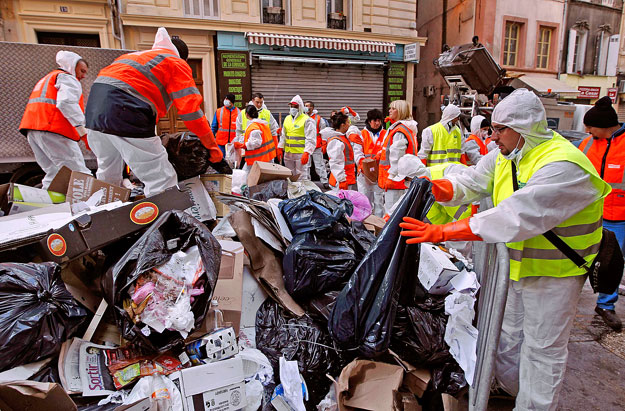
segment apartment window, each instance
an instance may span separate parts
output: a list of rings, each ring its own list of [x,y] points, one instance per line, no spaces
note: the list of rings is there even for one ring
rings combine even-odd
[[[219,12],[218,8],[219,0],[183,0],[184,13],[186,17],[205,18],[213,19],[219,17]]]
[[[49,44],[73,46],[86,47],[100,47],[100,39],[98,34],[71,33],[51,32],[37,32],[37,39],[39,44]]]
[[[547,69],[549,66],[549,60],[551,40],[553,36],[553,29],[546,27],[541,27],[539,31],[537,52],[536,67],[542,69]]]
[[[516,66],[518,62],[519,46],[522,24],[517,22],[506,22],[505,34],[504,38],[504,42],[503,65],[508,66]]]
[[[287,16],[286,6],[287,0],[261,0],[262,16],[262,22],[270,24],[280,24],[282,25],[287,24],[286,18]]]
[[[346,9],[345,5],[344,0],[326,0],[327,20],[327,27],[333,29],[337,29],[346,30],[347,28]]]

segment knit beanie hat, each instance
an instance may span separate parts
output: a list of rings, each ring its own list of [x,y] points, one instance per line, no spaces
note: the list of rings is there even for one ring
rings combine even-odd
[[[612,102],[609,96],[604,96],[596,102],[592,108],[586,112],[583,121],[586,126],[602,128],[608,128],[619,125],[617,113],[612,106]]]

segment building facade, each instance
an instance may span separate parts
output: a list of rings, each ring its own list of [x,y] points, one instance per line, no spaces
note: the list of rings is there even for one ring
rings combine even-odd
[[[151,48],[157,27],[165,26],[171,35],[179,36],[189,45],[189,62],[198,86],[204,96],[206,113],[213,113],[228,92],[234,92],[238,107],[247,103],[255,92],[263,92],[266,104],[278,121],[288,110],[288,102],[297,93],[305,100],[312,100],[322,116],[327,117],[332,109],[348,105],[359,111],[364,119],[367,110],[374,108],[385,109],[391,100],[402,99],[413,100],[415,66],[419,61],[419,49],[427,40],[416,31],[416,1],[406,0],[115,0],[71,1],[23,0],[2,2],[2,39],[9,41],[64,44],[143,50]],[[179,131],[184,126],[173,112],[159,124],[164,131]],[[405,46],[410,50],[408,61],[404,61]]]

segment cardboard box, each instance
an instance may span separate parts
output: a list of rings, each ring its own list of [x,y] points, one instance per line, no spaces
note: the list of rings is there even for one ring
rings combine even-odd
[[[127,202],[130,196],[131,190],[103,182],[90,175],[71,170],[64,166],[59,171],[49,186],[49,190],[54,192],[65,193],[68,201],[72,204],[87,200],[94,193],[101,189],[104,189],[104,198],[103,203],[110,203],[116,201]]]
[[[353,408],[373,411],[382,410],[399,410],[397,399],[398,390],[402,383],[404,372],[403,368],[396,365],[366,360],[354,360],[343,369],[337,382],[337,390],[339,410],[344,410]]]
[[[293,182],[297,180],[299,176],[294,176],[289,168],[278,164],[263,162],[255,162],[251,168],[248,175],[247,184],[250,188],[251,187],[261,183],[274,180],[285,179],[289,179]]]
[[[180,182],[179,187],[187,189],[190,193],[191,199],[194,205],[184,211],[200,221],[213,220],[216,218],[216,209],[213,201],[199,176],[197,176],[190,179]]]
[[[418,278],[425,289],[431,294],[437,294],[442,295],[448,293],[453,287],[450,282],[452,278],[459,274],[460,272],[450,259],[450,256],[439,247],[431,243],[422,243],[420,259],[418,271]]]
[[[241,320],[243,285],[243,276],[244,248],[240,242],[224,240],[218,240],[222,248],[222,256],[219,275],[213,295],[213,299],[217,299],[218,303],[218,308],[223,312],[224,322],[231,323],[238,336]]]
[[[247,404],[245,390],[243,362],[241,358],[233,358],[213,363],[187,368],[169,375],[169,377],[181,391],[184,411],[232,411],[241,409]]]
[[[59,384],[53,383],[47,383],[32,381],[14,381],[9,383],[0,384],[0,409],[3,411],[21,411],[26,410],[49,411],[69,411],[76,410],[77,407],[66,392]]]
[[[67,197],[63,194],[14,183],[7,183],[0,185],[0,209],[6,215],[29,211],[34,209],[64,202]]]
[[[217,217],[222,217],[228,214],[229,210],[229,207],[216,198],[216,194],[220,193],[231,194],[232,184],[232,175],[220,174],[208,174],[200,176],[200,178],[204,186],[209,193],[212,200],[215,206]]]
[[[181,191],[175,186],[159,194],[107,211],[101,211],[91,215],[83,215],[63,226],[48,233],[39,243],[39,251],[44,261],[50,261],[61,263],[77,258],[103,247],[135,232],[145,228],[155,221],[160,215],[169,210],[185,210],[193,205],[188,191]]]
[[[370,215],[370,216],[366,218],[363,222],[363,223],[368,230],[374,232],[375,235],[379,235],[383,229],[386,223],[386,221],[382,218],[374,215]]]

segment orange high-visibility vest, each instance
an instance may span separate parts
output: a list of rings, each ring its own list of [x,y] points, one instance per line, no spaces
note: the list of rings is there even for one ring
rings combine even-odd
[[[621,134],[610,139],[596,139],[591,136],[588,137],[580,144],[579,149],[583,151],[596,169],[602,179],[612,187],[612,191],[607,196],[604,201],[604,209],[603,218],[607,220],[618,221],[625,221],[625,130],[621,129]]]
[[[400,122],[398,125],[389,130],[384,141],[382,150],[379,152],[380,156],[378,182],[378,187],[385,189],[406,189],[405,180],[398,181],[398,182],[388,179],[390,166],[390,161],[388,157],[390,153],[390,148],[393,142],[394,136],[397,132],[403,133],[406,137],[408,141],[408,146],[406,149],[405,154],[411,154],[416,155],[418,150],[418,145],[415,137],[410,129]]]
[[[310,117],[314,120],[316,124],[317,136],[316,144],[316,148],[321,148],[323,144],[322,138],[320,132],[320,126],[321,116],[317,114],[310,115]]]
[[[156,121],[166,115],[172,103],[176,106],[179,116],[189,130],[200,137],[210,136],[209,140],[214,138],[208,122],[201,107],[203,99],[194,82],[190,66],[170,50],[164,49],[155,49],[125,54],[119,57],[111,64],[100,71],[94,85],[100,83],[115,87],[136,98],[150,105],[157,115]]]
[[[236,136],[236,121],[239,113],[239,109],[235,107],[231,110],[225,107],[220,107],[217,111],[216,115],[218,123],[218,130],[215,136],[218,145],[224,145],[233,141]]]
[[[30,96],[20,124],[19,129],[22,134],[27,135],[27,130],[35,130],[52,132],[63,136],[75,141],[80,140],[80,136],[76,130],[57,107],[56,102],[58,90],[55,86],[58,75],[63,73],[69,74],[62,70],[57,69],[44,76],[35,86]],[[78,103],[84,113],[84,101],[82,93]]]
[[[468,138],[467,136],[466,142],[471,141],[475,141],[479,148],[481,156],[482,155],[486,155],[488,152],[488,150],[485,143],[478,137],[472,134],[470,134]],[[467,154],[463,153],[461,156],[461,163],[467,165],[469,164],[469,159]]]
[[[260,130],[262,133],[262,142],[261,146],[253,150],[246,150],[245,157],[246,164],[249,166],[253,165],[256,161],[271,162],[276,156],[276,147],[269,126],[266,124],[255,122],[251,122],[245,132],[244,139],[244,143],[247,144],[251,132],[255,130]]]
[[[349,185],[356,184],[356,170],[354,158],[354,152],[349,140],[343,135],[332,136],[328,141],[328,145],[332,140],[339,140],[343,143],[344,147],[343,153],[345,158],[345,163],[344,168],[346,176],[346,180],[339,183],[339,188],[344,190],[348,189]],[[336,186],[337,181],[335,177],[331,171],[329,179],[329,185]]]

